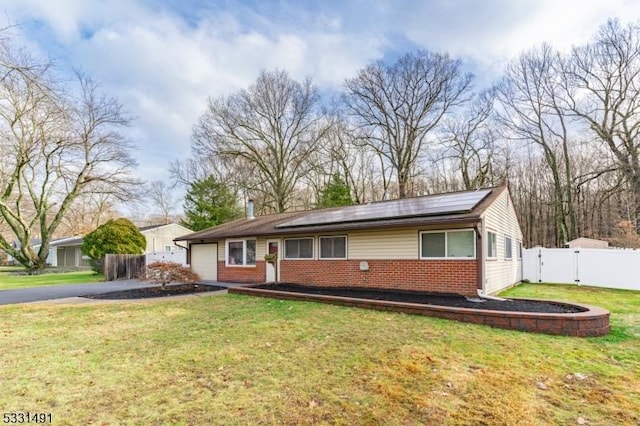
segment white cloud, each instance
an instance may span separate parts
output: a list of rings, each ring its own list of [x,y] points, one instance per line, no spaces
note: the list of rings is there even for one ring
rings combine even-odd
[[[170,160],[188,155],[191,129],[204,109],[207,97],[226,95],[252,84],[261,69],[285,68],[296,80],[311,76],[317,84],[336,88],[357,69],[371,60],[371,55],[381,55],[380,41],[352,39],[336,33],[315,33],[305,34],[283,31],[266,34],[255,31],[241,31],[240,26],[227,15],[225,27],[217,27],[218,19],[202,19],[195,28],[187,26],[174,15],[151,15],[103,26],[94,32],[92,37],[79,40],[74,46],[71,56],[73,62],[82,64],[89,73],[105,83],[106,87],[120,98],[137,117],[135,137],[142,143],[146,158],[141,158],[141,168],[147,168],[147,158],[158,164],[153,152],[160,152]]]
[[[258,2],[245,6],[234,6],[226,2],[181,2],[174,4],[127,0],[22,0],[0,6],[14,22],[24,23],[24,34],[29,43],[37,43],[42,51],[62,56],[71,65],[81,67],[102,84],[108,93],[117,96],[137,119],[130,135],[141,145],[138,153],[141,175],[150,180],[164,179],[166,167],[172,159],[183,158],[189,154],[191,129],[204,109],[207,97],[226,95],[251,84],[261,69],[284,68],[296,79],[310,77],[323,89],[338,90],[344,80],[371,61],[419,47],[447,52],[464,59],[478,72],[491,76],[498,75],[505,62],[524,50],[545,40],[560,48],[586,41],[607,17],[617,16],[624,20],[640,18],[640,4],[632,0],[583,1],[575,0],[535,0],[517,1],[501,0],[417,1],[401,0],[372,2],[363,0],[332,1],[314,4],[285,1],[276,3]]]
[[[608,18],[620,18],[623,22],[639,20],[640,16],[640,2],[633,0],[530,0],[522,1],[492,0],[482,2],[464,0],[456,2],[426,2],[420,10],[401,13],[394,19],[405,22],[406,36],[419,45],[434,50],[444,50],[455,56],[462,57],[476,64],[487,74],[499,74],[504,64],[526,50],[546,42],[561,50],[568,50],[574,45],[586,43]]]

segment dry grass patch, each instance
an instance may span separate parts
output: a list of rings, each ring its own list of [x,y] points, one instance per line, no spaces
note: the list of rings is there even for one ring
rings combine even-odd
[[[575,424],[580,416],[591,424],[637,424],[640,420],[640,370],[638,329],[625,321],[634,315],[629,305],[627,314],[613,316],[614,327],[626,327],[623,336],[587,339],[529,334],[437,319],[325,305],[231,295],[151,303],[107,304],[85,306],[27,305],[0,308],[0,335],[4,346],[0,366],[3,376],[0,399],[4,411],[52,411],[55,424],[428,424],[515,424],[528,425]],[[610,297],[605,290],[599,297]]]

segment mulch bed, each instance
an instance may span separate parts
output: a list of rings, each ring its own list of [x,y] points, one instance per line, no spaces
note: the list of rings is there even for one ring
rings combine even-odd
[[[316,287],[293,284],[281,284],[267,284],[253,287],[268,290],[335,296],[365,299],[382,300],[463,308],[503,311],[545,313],[574,313],[585,312],[583,308],[574,305],[540,301],[509,299],[502,301],[487,299],[472,299],[457,295],[453,295],[385,289],[352,288],[338,287]]]
[[[175,285],[169,285],[163,290],[160,285],[152,287],[112,292],[107,293],[83,296],[83,297],[93,299],[115,300],[138,299],[166,297],[171,296],[192,294],[196,293],[216,291],[226,289],[226,287],[200,284],[179,284]]]

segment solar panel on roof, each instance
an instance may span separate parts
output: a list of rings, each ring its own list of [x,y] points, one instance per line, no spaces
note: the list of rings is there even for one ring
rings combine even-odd
[[[490,193],[490,189],[480,190],[396,200],[345,207],[340,209],[327,211],[319,210],[289,221],[279,224],[275,228],[285,228],[303,226],[322,225],[326,224],[412,217],[437,215],[469,212]]]

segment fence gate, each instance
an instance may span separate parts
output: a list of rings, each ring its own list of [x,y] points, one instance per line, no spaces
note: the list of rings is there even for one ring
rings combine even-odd
[[[144,267],[146,258],[145,255],[115,254],[106,254],[104,262],[104,273],[106,281],[112,281],[120,279],[132,279],[140,277]]]
[[[564,248],[560,249],[535,247],[535,248],[523,250],[523,278],[532,282],[575,284],[613,288],[640,290],[640,250],[592,249],[578,249]]]

